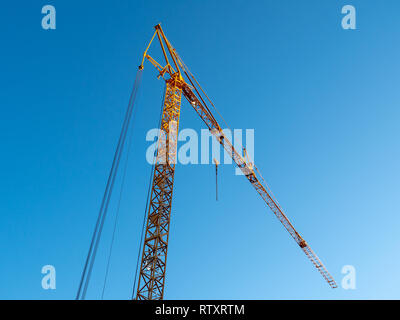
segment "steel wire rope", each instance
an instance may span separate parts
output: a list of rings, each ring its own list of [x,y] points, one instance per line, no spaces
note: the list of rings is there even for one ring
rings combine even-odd
[[[118,170],[121,157],[126,138],[127,131],[129,127],[130,122],[135,99],[141,80],[142,74],[142,70],[138,70],[129,101],[123,124],[114,156],[112,166],[108,178],[105,191],[103,197],[91,242],[85,263],[76,297],[76,300],[85,299],[88,286],[90,280],[94,262],[96,257],[98,247],[104,224],[105,219],[107,212],[109,203],[114,185],[116,174]]]
[[[133,112],[132,120],[132,124],[129,130],[131,131],[128,142],[128,148],[124,167],[123,172],[120,190],[117,207],[116,214],[114,221],[112,236],[107,263],[106,269],[101,298],[103,300],[109,272],[111,259],[112,254],[114,245],[116,231],[119,217],[120,213],[120,207],[123,193],[125,185],[125,181],[127,172],[127,167],[128,167],[131,150],[134,130],[134,125],[136,117],[137,109],[139,108],[135,108]]]

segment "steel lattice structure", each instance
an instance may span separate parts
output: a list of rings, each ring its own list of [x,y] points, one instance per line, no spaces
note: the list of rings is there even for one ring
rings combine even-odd
[[[145,238],[142,255],[139,280],[136,299],[142,300],[149,299],[163,299],[164,293],[166,264],[174,177],[179,119],[182,93],[204,122],[212,134],[232,158],[235,163],[241,170],[245,176],[302,250],[332,288],[337,288],[337,284],[320,260],[307,243],[296,230],[270,191],[256,166],[238,152],[226,136],[210,110],[213,104],[165,36],[161,26],[157,25],[151,41],[146,49],[139,69],[143,69],[143,64],[145,59],[149,60],[159,72],[158,77],[164,79],[166,83],[166,89],[158,148],[152,185],[150,204],[147,219]],[[150,46],[156,35],[157,35],[166,63],[163,67],[147,53]],[[172,57],[173,67],[169,62],[168,56]]]
[[[172,78],[166,81],[166,88],[160,132],[158,138],[157,154],[154,171],[148,215],[139,278],[139,284],[137,292],[137,299],[142,300],[146,299],[158,300],[163,298],[169,233],[175,166],[177,158],[176,154],[182,91],[182,82],[176,73]]]

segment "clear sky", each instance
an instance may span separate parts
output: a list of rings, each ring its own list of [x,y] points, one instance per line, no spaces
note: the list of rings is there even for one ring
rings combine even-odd
[[[255,129],[255,161],[288,216],[339,283],[339,289],[331,290],[244,177],[236,176],[232,165],[221,165],[219,179],[219,202],[215,201],[215,171],[212,165],[177,165],[176,170],[165,299],[400,299],[399,254],[400,200],[399,146],[400,4],[397,0],[375,1],[367,0],[173,1],[40,1],[4,2],[1,7],[0,93],[2,154],[0,158],[1,173],[0,230],[0,299],[71,299],[75,296],[136,71],[155,24],[161,22],[167,36],[210,96],[231,128]],[[146,63],[134,122],[132,145],[105,299],[130,299],[150,169],[145,159],[147,130],[157,126],[163,87],[152,66]],[[118,182],[87,298],[98,299],[101,293],[119,186]],[[181,128],[192,128],[199,132],[205,126],[188,104],[184,103],[181,114]],[[57,30],[43,30],[41,9],[44,4],[53,4],[57,11]],[[354,5],[357,11],[357,30],[343,30],[341,8],[347,4]],[[43,290],[41,268],[49,264],[56,268],[56,290]],[[345,264],[356,268],[356,290],[344,290],[340,285]]]

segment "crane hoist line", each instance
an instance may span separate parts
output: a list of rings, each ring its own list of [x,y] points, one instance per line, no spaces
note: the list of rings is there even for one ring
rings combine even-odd
[[[158,152],[156,157],[144,238],[142,252],[136,296],[137,300],[156,300],[163,299],[164,294],[168,244],[171,216],[175,167],[177,152],[177,143],[182,95],[183,95],[208,128],[212,134],[232,158],[234,162],[282,224],[326,281],[331,288],[337,288],[337,284],[323,264],[301,235],[296,230],[270,191],[256,166],[250,162],[247,156],[238,152],[224,133],[210,109],[215,107],[195,78],[166,37],[159,23],[158,24],[150,41],[143,55],[139,70],[143,70],[144,61],[147,59],[158,71],[158,78],[162,78],[166,83],[160,133],[167,139],[158,139]],[[164,60],[162,64],[158,62],[148,54],[150,47],[156,36],[160,45]]]

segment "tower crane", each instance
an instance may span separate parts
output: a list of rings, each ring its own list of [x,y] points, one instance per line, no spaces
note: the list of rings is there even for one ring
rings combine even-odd
[[[236,165],[279,220],[311,262],[317,269],[331,288],[337,288],[337,284],[324,265],[300,234],[296,230],[272,194],[256,166],[249,161],[248,157],[239,153],[225,134],[210,109],[213,104],[195,78],[164,34],[160,24],[158,24],[150,41],[143,55],[139,70],[143,70],[143,66],[146,59],[158,70],[158,78],[162,78],[166,84],[156,159],[155,160],[149,207],[143,245],[136,296],[136,300],[158,300],[163,299],[164,293],[169,233],[170,227],[175,167],[177,156],[177,147],[181,102],[183,95],[208,128],[212,134],[231,157]],[[161,64],[148,54],[151,45],[156,36],[161,47],[165,63]]]

